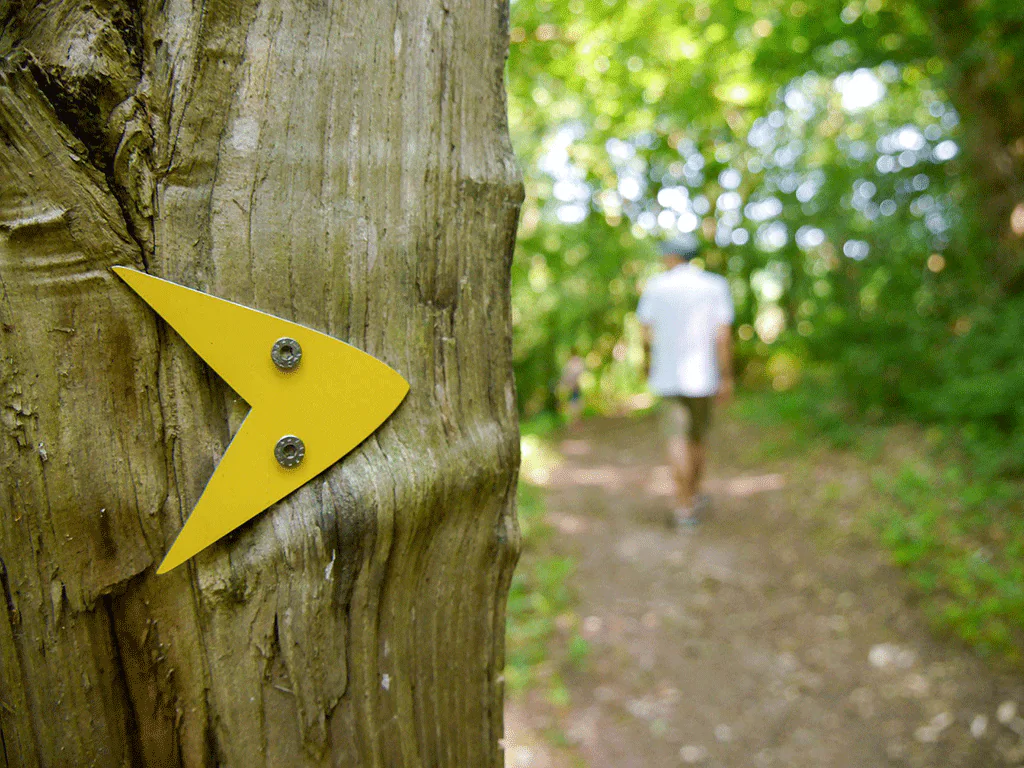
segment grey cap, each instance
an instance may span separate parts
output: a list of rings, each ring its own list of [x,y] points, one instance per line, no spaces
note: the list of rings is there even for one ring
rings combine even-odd
[[[659,244],[659,248],[663,256],[675,255],[684,260],[690,260],[699,254],[699,245],[696,237],[691,235],[676,237],[665,241]]]

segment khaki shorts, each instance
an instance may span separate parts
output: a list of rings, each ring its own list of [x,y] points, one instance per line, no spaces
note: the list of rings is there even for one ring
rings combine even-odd
[[[713,397],[666,396],[662,398],[660,409],[661,424],[666,438],[685,436],[689,442],[702,443],[710,426]]]

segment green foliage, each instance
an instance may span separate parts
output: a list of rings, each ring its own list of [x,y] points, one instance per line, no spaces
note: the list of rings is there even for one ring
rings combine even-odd
[[[521,399],[530,415],[555,408],[554,391],[566,361],[574,352],[588,359],[591,369],[581,382],[595,401],[603,391],[622,392],[639,388],[641,382],[636,367],[629,365],[625,355],[631,341],[634,348],[639,341],[639,330],[630,314],[635,306],[635,279],[647,266],[640,258],[623,262],[621,244],[633,245],[627,229],[609,235],[597,221],[586,221],[573,231],[544,225],[520,236],[518,261],[513,271],[514,322],[517,332],[514,358]]]
[[[740,417],[771,429],[775,441],[766,455],[779,458],[799,455],[813,451],[818,444],[833,449],[845,449],[854,446],[863,436],[863,431],[842,400],[832,377],[818,373],[813,376],[813,384],[809,381],[786,392],[750,392],[736,403],[733,411]]]
[[[705,266],[729,276],[737,306],[738,358],[748,377],[787,390],[807,363],[830,365],[846,416],[873,418],[893,410],[962,427],[962,443],[995,471],[1024,472],[1021,353],[1014,348],[1024,311],[991,277],[997,246],[986,211],[984,179],[977,177],[979,124],[1017,125],[1024,112],[1019,86],[1024,68],[1014,65],[1024,48],[1018,8],[990,0],[960,11],[926,0],[898,4],[888,0],[744,0],[734,3],[689,0],[669,7],[646,0],[519,0],[513,4],[508,86],[512,137],[525,169],[527,193],[513,275],[517,381],[525,413],[555,408],[554,387],[573,350],[587,359],[582,389],[598,409],[641,389],[635,303],[645,280],[657,269],[654,242],[671,233],[691,230],[703,241]],[[993,114],[980,114],[964,88],[983,81]],[[782,351],[799,361],[781,374],[769,364]],[[963,41],[949,29],[972,29]],[[842,442],[842,424],[829,428]]]
[[[934,466],[907,465],[891,478],[879,478],[877,485],[886,500],[877,517],[883,543],[891,550],[893,561],[904,569],[923,600],[924,607],[936,627],[961,639],[986,656],[1002,658],[1019,665],[1024,659],[1024,522],[1021,518],[1023,496],[1019,488],[992,480],[966,481],[962,472],[954,467],[940,473]]]
[[[918,415],[959,425],[959,440],[972,457],[977,469],[988,475],[1024,475],[1024,357],[1021,353],[1021,341],[1024,337],[1024,296],[1003,303],[996,311],[981,306],[965,317],[966,331],[950,345],[937,354],[938,384],[927,392],[913,394],[909,399]]]
[[[746,395],[737,402],[733,413],[762,427],[765,435],[764,459],[798,459],[824,450],[851,449],[875,467],[872,487],[857,504],[877,530],[878,540],[891,554],[892,562],[903,570],[935,628],[968,644],[982,655],[1020,666],[1024,660],[1024,488],[1018,481],[1008,480],[957,448],[958,439],[933,428],[923,434],[919,427],[899,438],[895,455],[910,454],[891,470],[894,453],[885,453],[898,429],[888,425],[870,426],[850,417],[836,436],[837,402],[825,376],[810,385],[806,383],[786,393]],[[825,484],[820,502],[826,512],[838,502],[842,492],[838,483]]]

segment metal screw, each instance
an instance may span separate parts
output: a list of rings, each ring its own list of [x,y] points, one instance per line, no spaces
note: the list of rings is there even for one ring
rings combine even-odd
[[[300,464],[304,458],[305,452],[305,447],[303,441],[295,435],[287,435],[279,439],[274,450],[275,458],[282,467],[291,468]]]
[[[284,337],[279,339],[275,342],[271,351],[271,356],[274,363],[280,370],[287,371],[293,370],[298,367],[302,356],[302,349],[298,342],[294,339],[288,337]]]

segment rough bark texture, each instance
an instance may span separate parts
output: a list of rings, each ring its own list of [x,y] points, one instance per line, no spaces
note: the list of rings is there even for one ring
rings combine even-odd
[[[399,4],[306,0],[112,0],[0,3],[0,699],[0,766],[497,766],[501,762],[504,601],[519,542],[512,509],[518,449],[511,362],[508,273],[521,187],[507,138],[502,77],[507,44],[504,0],[412,0]],[[299,322],[354,344],[395,367],[412,385],[408,399],[379,431],[338,464],[185,566],[158,578],[153,572],[200,493],[247,407],[107,268],[122,263]]]

